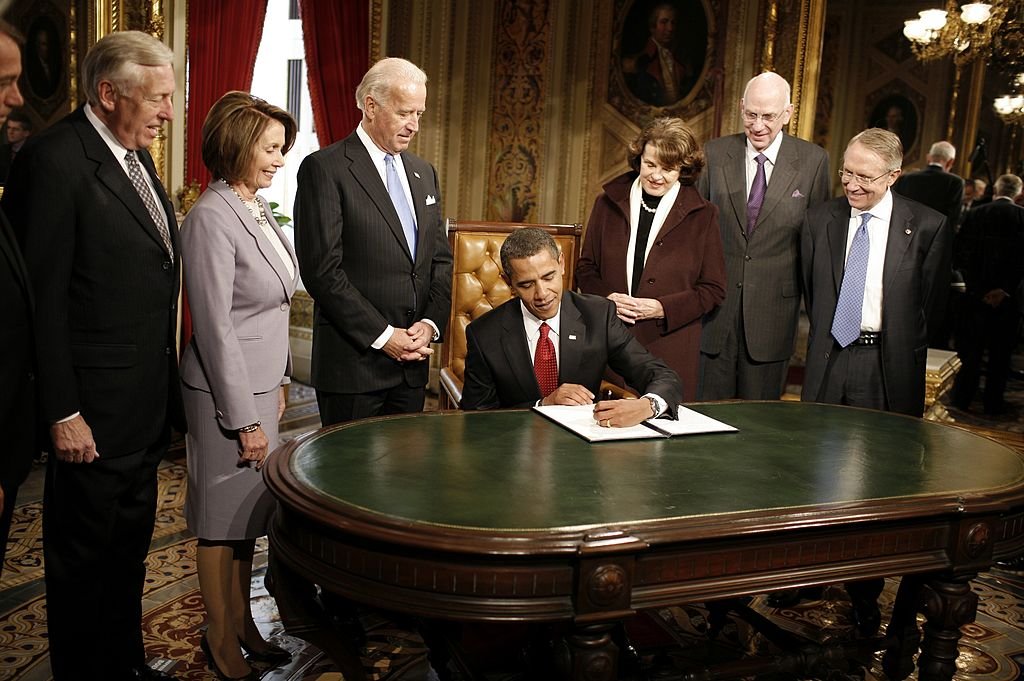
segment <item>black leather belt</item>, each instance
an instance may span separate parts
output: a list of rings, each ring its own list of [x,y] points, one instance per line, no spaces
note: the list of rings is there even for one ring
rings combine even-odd
[[[876,332],[862,331],[859,337],[851,345],[868,346],[876,345],[880,343],[880,332]]]

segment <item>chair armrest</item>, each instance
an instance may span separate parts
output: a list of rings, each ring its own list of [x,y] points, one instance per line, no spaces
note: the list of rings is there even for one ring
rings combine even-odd
[[[457,378],[452,370],[448,367],[442,367],[439,376],[439,380],[442,390],[439,396],[439,407],[442,409],[458,409],[461,402],[461,398],[463,386],[463,382]]]

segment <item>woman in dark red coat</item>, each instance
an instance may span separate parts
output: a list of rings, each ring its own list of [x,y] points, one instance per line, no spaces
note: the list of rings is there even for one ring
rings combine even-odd
[[[664,360],[682,378],[684,401],[696,399],[699,376],[699,350],[703,317],[724,300],[726,277],[717,207],[703,199],[694,187],[705,160],[693,132],[677,118],[659,118],[648,125],[628,148],[631,171],[607,183],[591,214],[575,276],[581,292],[606,296],[616,304],[618,316],[630,327],[635,337],[654,355]]]

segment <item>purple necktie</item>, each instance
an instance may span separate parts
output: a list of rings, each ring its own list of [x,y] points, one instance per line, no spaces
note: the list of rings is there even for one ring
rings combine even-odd
[[[856,340],[860,334],[861,320],[870,242],[867,226],[872,214],[862,212],[860,225],[856,231],[848,253],[839,296],[831,329],[831,333],[840,346],[845,348]]]
[[[752,234],[755,229],[757,220],[763,203],[767,184],[764,165],[768,158],[763,154],[759,154],[754,158],[758,165],[752,184],[747,204],[747,225],[746,230],[748,236]]]

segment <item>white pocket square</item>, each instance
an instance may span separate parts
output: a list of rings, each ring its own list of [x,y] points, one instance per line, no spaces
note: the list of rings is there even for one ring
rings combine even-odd
[[[425,202],[427,206],[436,204],[437,200],[436,199],[433,195],[428,195],[427,194]]]
[[[421,177],[419,173],[415,171],[413,171],[413,175],[418,179],[422,178]]]

